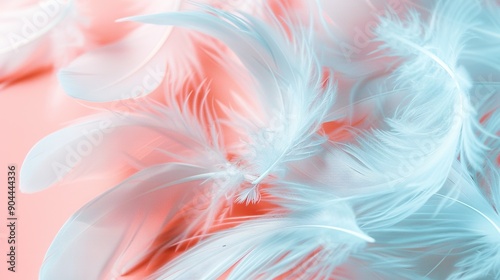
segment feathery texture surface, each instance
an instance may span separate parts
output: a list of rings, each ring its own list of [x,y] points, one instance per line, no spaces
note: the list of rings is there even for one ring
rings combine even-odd
[[[58,79],[69,96],[89,101],[131,104],[126,111],[119,109],[99,114],[49,135],[34,146],[24,161],[21,176],[22,191],[39,192],[63,180],[68,182],[126,169],[130,176],[80,209],[67,221],[49,248],[39,278],[45,279],[500,279],[500,94],[500,3],[490,0],[399,1],[397,8],[382,1],[363,1],[367,5],[380,10],[361,32],[342,30],[338,6],[327,0],[260,1],[184,3],[180,0],[171,5],[158,3],[158,12],[122,18],[116,24],[134,22],[140,26],[118,40],[84,52],[59,71]]]

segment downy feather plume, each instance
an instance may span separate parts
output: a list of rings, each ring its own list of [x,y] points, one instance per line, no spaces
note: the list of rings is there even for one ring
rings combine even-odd
[[[180,23],[189,23],[193,19],[200,19],[198,27],[211,27],[207,31],[215,32],[219,27],[224,26],[223,32],[217,35],[235,51],[257,82],[266,116],[275,116],[274,123],[251,120],[248,141],[231,162],[226,161],[227,155],[215,152],[218,160],[205,160],[214,157],[209,144],[216,144],[221,131],[208,120],[200,119],[203,114],[190,114],[184,105],[175,106],[175,96],[170,96],[174,114],[167,122],[156,116],[139,124],[164,132],[164,138],[180,141],[186,138],[193,141],[185,143],[187,151],[161,147],[174,161],[149,167],[89,204],[73,217],[61,231],[47,255],[46,264],[41,276],[47,279],[57,276],[56,268],[66,261],[89,253],[80,244],[86,243],[100,233],[92,229],[105,230],[108,222],[121,212],[130,213],[116,220],[116,232],[127,235],[137,227],[127,228],[130,218],[152,208],[154,204],[130,209],[126,201],[136,200],[157,190],[163,192],[159,197],[168,196],[170,192],[176,193],[182,189],[186,198],[177,197],[169,205],[164,215],[166,224],[173,212],[200,195],[204,197],[204,212],[190,215],[192,224],[181,230],[174,231],[168,240],[136,255],[134,261],[124,256],[123,248],[131,239],[116,240],[105,247],[104,252],[115,264],[121,258],[128,259],[119,274],[138,265],[143,257],[168,248],[196,233],[203,235],[224,211],[224,207],[236,201],[257,202],[260,198],[259,183],[282,173],[287,162],[296,161],[316,155],[325,141],[318,132],[325,116],[334,99],[335,89],[331,83],[324,83],[323,74],[305,40],[298,40],[299,45],[290,44],[282,33],[277,32],[258,20],[248,16],[237,18],[218,10],[212,10],[217,16],[202,12],[190,12],[166,15],[168,19],[178,19]],[[341,230],[365,242],[372,240],[358,232],[350,218],[343,222],[344,218],[339,215]],[[84,275],[88,277],[112,275],[111,267],[100,267]],[[190,175],[173,180],[167,179],[177,170],[188,169]],[[301,220],[292,215],[285,224],[291,228],[300,227]],[[209,129],[193,136],[191,131],[202,124],[208,125]],[[60,242],[75,244],[66,248],[58,246]],[[248,51],[253,53],[253,59],[244,59]],[[107,211],[99,210],[104,205],[113,205]],[[308,248],[304,256],[313,252],[315,248]],[[202,150],[192,143],[199,145],[209,145]],[[29,167],[32,156],[24,164]],[[250,35],[241,32],[241,28],[245,29]],[[136,124],[133,118],[126,122]],[[234,25],[221,25],[227,21]],[[248,183],[249,188],[241,190]],[[82,223],[90,226],[79,227]],[[188,121],[193,118],[199,122]],[[343,246],[337,242],[335,246]],[[328,254],[334,253],[332,248]],[[114,230],[114,225],[108,225]],[[136,178],[141,178],[139,183]]]
[[[401,62],[394,74],[394,88],[407,94],[393,115],[386,118],[387,129],[377,129],[358,138],[359,147],[350,145],[343,148],[350,156],[344,158],[344,162],[359,173],[366,185],[354,186],[354,190],[359,194],[364,188],[368,203],[386,210],[373,212],[373,223],[397,222],[418,209],[430,197],[439,190],[445,181],[455,159],[459,156],[463,165],[477,170],[481,169],[481,160],[488,148],[478,138],[477,134],[484,132],[476,113],[470,102],[471,79],[466,69],[460,65],[460,58],[472,35],[472,28],[477,25],[480,6],[477,1],[439,1],[425,24],[417,12],[411,10],[406,16],[406,20],[402,21],[394,14],[382,19],[377,31],[378,39],[382,43],[381,49],[389,54],[401,58]],[[373,198],[368,191],[375,191]]]
[[[386,270],[388,266],[395,268],[390,273],[391,277],[410,279],[500,279],[500,216],[498,212],[498,199],[492,206],[478,190],[477,186],[462,168],[460,163],[455,162],[449,177],[442,190],[433,195],[421,208],[401,222],[391,227],[367,229],[365,230],[378,241],[356,256],[372,269],[366,269],[375,275],[388,275]],[[460,189],[455,195],[451,196],[449,188]],[[495,185],[491,186],[494,190],[499,188],[498,180]]]
[[[241,193],[239,201],[254,202],[260,198],[259,184],[273,177],[283,176],[284,168],[288,162],[296,161],[316,155],[321,149],[321,145],[326,139],[318,133],[335,98],[336,89],[330,76],[325,82],[322,69],[308,43],[312,34],[307,28],[295,31],[290,43],[287,38],[285,30],[277,30],[253,17],[243,14],[230,14],[220,10],[205,7],[206,11],[192,11],[180,13],[170,13],[136,17],[127,19],[148,23],[186,27],[211,35],[225,43],[238,57],[255,80],[255,90],[263,115],[237,124],[249,131],[248,138],[241,159],[246,181],[250,184],[249,188]]]
[[[46,254],[44,262],[40,272],[40,279],[108,279],[118,277],[124,274],[144,257],[148,255],[148,249],[154,246],[154,238],[163,231],[163,226],[168,224],[169,219],[173,219],[176,213],[182,209],[182,205],[197,195],[204,181],[213,177],[214,171],[192,165],[177,163],[155,165],[142,170],[83,207],[71,217],[61,229]],[[171,242],[175,242],[183,234],[181,228],[170,233]],[[189,226],[185,224],[178,224],[179,227]]]

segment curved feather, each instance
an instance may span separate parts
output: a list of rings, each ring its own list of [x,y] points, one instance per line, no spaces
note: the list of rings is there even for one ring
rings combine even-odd
[[[430,198],[423,207],[403,221],[391,227],[366,230],[379,242],[360,254],[360,258],[364,260],[371,266],[384,269],[388,256],[392,261],[391,266],[397,266],[404,267],[418,274],[417,278],[424,277],[430,279],[498,279],[500,275],[500,217],[497,210],[498,205],[491,205],[479,191],[476,185],[461,168],[459,163],[455,163],[454,168],[443,190]],[[445,190],[451,188],[456,188],[457,184],[459,188],[458,194],[451,194]],[[394,271],[399,274],[399,269]]]
[[[500,16],[500,8],[497,0],[483,0],[478,2],[481,7],[480,16],[478,17],[476,25],[467,27],[472,29],[474,33],[474,36],[470,38],[470,41],[468,45],[462,53],[461,57],[462,63],[474,69],[473,74],[480,72],[483,74],[491,74],[491,71],[497,72],[499,63],[495,46],[498,45],[498,41],[500,38],[500,32],[498,31],[500,27],[499,14]],[[438,2],[434,1],[423,1],[413,2],[407,1],[407,5],[426,13],[431,13]],[[461,22],[456,22],[457,25],[461,25]]]
[[[87,120],[52,133],[41,140],[30,150],[23,163],[21,171],[21,190],[25,192],[34,192],[42,190],[61,180],[67,176],[71,178],[83,178],[109,172],[113,169],[126,167],[127,163],[133,166],[139,164],[139,168],[163,161],[177,161],[195,164],[202,162],[213,163],[217,165],[226,162],[226,153],[222,147],[217,125],[212,125],[212,130],[207,130],[201,126],[201,122],[208,123],[207,116],[202,113],[204,105],[196,113],[187,106],[188,100],[172,102],[169,109],[151,102],[140,103],[139,113],[118,112],[96,115]],[[124,138],[131,141],[123,141]]]
[[[109,122],[111,115],[103,115],[102,119],[98,115],[96,119],[62,129],[47,136],[38,142],[30,151],[23,162],[21,170],[21,191],[30,193],[40,191],[63,179],[73,168],[77,168],[85,159],[92,162],[93,166],[98,168],[93,170],[95,172],[107,165],[113,165],[116,159],[104,157],[99,158],[98,154],[101,149],[110,152],[114,145],[110,145],[109,137],[109,133],[120,126],[124,126],[124,122]],[[95,155],[91,161],[87,156],[93,154]]]
[[[439,190],[445,182],[455,158],[459,156],[464,166],[470,166],[476,170],[481,168],[481,159],[488,149],[481,142],[476,133],[480,128],[479,119],[470,101],[471,80],[468,73],[459,63],[460,56],[471,36],[472,28],[476,25],[480,7],[478,1],[440,1],[425,24],[414,10],[406,15],[407,20],[403,22],[394,14],[381,19],[381,23],[377,30],[378,40],[382,42],[381,49],[387,50],[387,54],[401,57],[401,63],[393,75],[395,90],[402,89],[406,94],[391,117],[386,118],[387,128],[374,130],[361,136],[358,141],[358,145],[348,145],[343,148],[348,154],[339,154],[347,165],[359,174],[356,183],[352,184],[352,193],[359,195],[366,204],[366,214],[372,213],[370,222],[386,226],[399,221],[418,209],[429,198]]]
[[[145,26],[137,29],[120,41],[83,54],[58,73],[59,80],[66,93],[75,98],[91,101],[101,102],[126,99],[140,97],[150,93],[160,86],[166,74],[166,64],[167,54],[165,50],[165,44],[171,33],[171,28],[162,28]],[[122,57],[128,57],[125,62]]]
[[[247,164],[247,180],[252,186],[249,190],[241,194],[240,201],[254,201],[258,199],[258,185],[271,176],[279,176],[287,162],[303,159],[317,154],[326,139],[317,133],[326,118],[327,113],[334,101],[336,91],[331,78],[325,81],[322,69],[309,43],[312,30],[295,30],[296,39],[288,40],[285,31],[274,28],[251,16],[242,14],[230,14],[216,9],[206,8],[206,11],[195,11],[179,13],[169,13],[135,17],[125,19],[148,23],[181,26],[196,30],[217,38],[229,46],[254,78],[256,91],[265,115],[257,117],[248,124],[249,137],[247,146],[248,154],[242,157]]]
[[[206,180],[213,177],[213,171],[200,166],[170,163],[153,166],[143,170],[89,203],[82,208],[71,217],[61,229],[47,252],[40,274],[40,279],[98,279],[118,277],[124,273],[128,268],[136,263],[154,243],[155,236],[161,232],[168,221],[173,218],[186,202],[202,192]],[[173,228],[169,242],[175,243],[180,235],[176,235],[177,230]]]
[[[91,101],[102,102],[135,98],[151,93],[161,85],[166,75],[169,59],[169,48],[177,49],[184,39],[182,34],[174,33],[170,27],[141,26],[122,39],[116,42],[90,51],[77,58],[64,68],[59,71],[58,76],[60,82],[66,93],[75,98]],[[177,0],[169,3],[160,5],[161,9],[178,10],[181,4],[181,0]],[[175,38],[181,40],[176,42]],[[127,57],[126,61],[122,57]]]
[[[338,201],[334,203],[327,203],[316,206],[309,204],[309,209],[294,210],[285,214],[278,212],[271,216],[256,218],[231,229],[219,232],[198,244],[169,263],[152,275],[149,279],[217,279],[227,272],[227,279],[274,279],[285,276],[296,279],[328,279],[334,270],[348,258],[350,253],[361,249],[366,243],[373,242],[372,238],[363,233],[356,224],[354,216],[348,206]]]
[[[151,240],[158,234],[159,240],[151,241],[151,248],[140,246],[136,249],[133,261],[129,257],[124,269],[116,273],[126,273],[136,270],[149,262],[150,256],[173,247],[175,242],[169,240],[181,241],[196,234],[204,234],[219,219],[228,214],[237,192],[244,180],[244,173],[235,162],[228,162],[219,125],[214,122],[212,112],[207,109],[205,92],[190,94],[184,101],[173,95],[169,99],[170,108],[155,104],[145,104],[140,113],[119,115],[103,114],[88,122],[63,129],[44,139],[35,146],[25,160],[22,169],[23,191],[37,191],[50,185],[56,178],[47,170],[51,163],[67,156],[67,148],[88,140],[88,131],[96,127],[103,121],[108,122],[110,131],[106,131],[100,140],[115,150],[108,150],[105,145],[95,145],[97,155],[82,160],[79,166],[71,166],[71,170],[76,169],[86,176],[96,171],[109,172],[109,161],[101,161],[101,157],[110,158],[118,163],[122,163],[122,159],[115,157],[124,152],[139,150],[139,155],[136,161],[142,171],[115,189],[124,189],[125,194],[117,190],[104,195],[100,200],[99,208],[106,213],[103,209],[109,207],[109,215],[93,217],[99,225],[92,225],[91,236],[83,235],[84,240],[62,237],[54,242],[67,243],[70,250],[58,257],[54,267],[50,267],[47,278],[55,277],[57,266],[62,261],[65,266],[79,266],[80,259],[71,255],[80,256],[91,253],[80,244],[89,244],[90,240],[107,243],[109,230],[100,231],[107,224],[114,221],[110,216],[119,215],[131,207],[127,205],[136,196],[163,201],[170,198],[169,191],[150,197],[147,190],[151,183],[158,184],[159,180],[168,181],[179,168],[170,171],[167,162],[176,167],[194,169],[205,169],[203,177],[196,177],[197,182],[185,190],[188,195],[182,199],[176,198],[177,205],[185,207],[183,214],[188,212],[190,223],[178,228],[167,226],[160,232],[154,232]],[[125,246],[120,239],[116,239],[117,233],[128,234],[143,226],[132,226],[126,223],[134,221],[134,215],[121,218],[116,232],[110,231],[114,239],[108,246],[105,253],[109,260],[108,265],[118,264],[114,254],[119,250],[118,246]],[[96,265],[96,270],[89,271],[90,275],[77,270],[88,278],[110,268]],[[154,209],[160,206],[153,204],[138,209]],[[171,216],[165,216],[161,224],[170,222]],[[127,239],[132,245],[143,244],[138,241]],[[37,181],[39,173],[47,177],[42,181]],[[79,223],[70,223],[78,233]],[[61,274],[64,278],[73,272],[69,270]],[[134,189],[132,193],[133,197],[128,197],[130,187]],[[177,192],[182,192],[182,187],[175,187]],[[95,210],[90,209],[81,210],[85,213]],[[153,176],[153,182],[148,180],[149,175]],[[164,235],[169,235],[168,240],[163,240]],[[161,163],[168,167],[162,169]],[[172,213],[181,209],[176,207]],[[149,159],[150,154],[157,156]],[[146,177],[143,181],[136,179]],[[177,185],[179,181],[172,180]],[[96,259],[101,262],[105,259]],[[156,225],[153,221],[151,227]],[[97,237],[102,234],[102,238]]]
[[[422,76],[427,80],[420,80],[420,86],[415,88],[417,97],[428,98],[434,95],[433,100],[444,104],[444,99],[451,100],[450,104],[451,108],[443,107],[453,119],[453,124],[460,133],[460,145],[459,152],[465,165],[471,166],[475,170],[481,170],[480,161],[487,149],[478,139],[476,134],[483,133],[476,110],[471,103],[471,90],[472,82],[470,77],[474,73],[474,69],[461,64],[469,49],[474,49],[470,45],[475,36],[475,32],[481,21],[481,8],[480,1],[439,1],[427,24],[422,25],[416,13],[409,13],[410,20],[404,27],[400,21],[388,19],[382,22],[379,31],[379,39],[385,43],[384,47],[389,48],[391,54],[413,58],[400,67],[398,73],[398,81],[402,84],[407,84],[414,78],[416,73],[425,73],[432,70],[433,76]],[[444,87],[438,89],[433,87],[439,80]],[[425,29],[424,33],[417,37],[413,34],[419,34],[420,29]],[[480,59],[481,55],[476,54],[476,59]],[[437,94],[438,90],[444,93]],[[449,47],[453,51],[448,51]],[[412,104],[416,103],[415,99]]]
[[[193,69],[200,72],[198,63],[192,57],[180,54],[195,53],[196,45],[203,44],[189,33],[173,29],[169,27],[141,26],[119,41],[90,51],[80,56],[58,73],[59,80],[67,93],[71,96],[80,99],[97,102],[104,102],[134,98],[146,95],[158,89],[164,80],[174,83],[180,77],[192,75]],[[176,11],[186,4],[181,0],[170,1],[157,4],[156,10],[163,10]],[[122,59],[127,56],[127,60]]]

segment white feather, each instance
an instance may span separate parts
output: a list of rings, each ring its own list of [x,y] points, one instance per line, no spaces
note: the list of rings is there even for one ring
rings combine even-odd
[[[148,257],[150,253],[160,250],[155,243],[155,239],[165,230],[164,226],[172,219],[176,217],[178,211],[195,196],[199,195],[204,187],[203,182],[208,179],[213,177],[213,172],[201,166],[197,166],[171,163],[153,166],[143,170],[89,203],[72,216],[61,229],[47,252],[40,274],[40,279],[97,279],[118,277],[142,261],[142,257]],[[173,227],[169,229],[168,235],[171,239],[162,240],[167,244],[177,242],[182,235],[183,229]]]
[[[247,154],[243,154],[242,159],[246,164],[243,168],[247,174],[246,178],[252,186],[252,191],[246,191],[240,196],[240,200],[252,201],[258,198],[258,185],[272,176],[281,177],[287,163],[310,157],[318,153],[321,145],[326,139],[318,134],[321,124],[326,121],[327,113],[334,101],[336,91],[330,78],[324,86],[323,70],[309,44],[313,31],[306,29],[295,30],[291,43],[287,38],[284,30],[276,30],[251,16],[240,14],[231,14],[218,10],[207,8],[207,11],[197,12],[171,13],[135,17],[127,19],[148,23],[186,27],[206,33],[222,41],[231,48],[254,78],[257,96],[264,114],[250,121],[247,128],[250,132],[247,141]]]
[[[21,171],[21,190],[25,192],[36,192],[46,188],[68,176],[70,180],[76,178],[81,179],[116,171],[126,166],[130,158],[136,162],[129,162],[141,168],[164,161],[172,161],[196,164],[201,162],[226,165],[225,153],[218,133],[204,129],[200,123],[210,117],[204,113],[205,104],[199,111],[194,112],[187,106],[188,100],[172,103],[169,110],[153,102],[143,102],[138,105],[128,104],[131,110],[137,110],[137,113],[123,112],[105,113],[94,116],[87,120],[52,133],[41,140],[30,150],[23,163]],[[218,126],[213,124],[213,129],[217,130]]]
[[[279,277],[286,277],[294,279],[329,279],[337,267],[341,265],[354,252],[363,248],[366,244],[375,241],[357,226],[355,217],[348,205],[326,193],[312,190],[310,186],[292,185],[282,182],[279,188],[273,190],[277,194],[281,192],[282,203],[291,207],[285,210],[278,210],[263,217],[256,217],[231,229],[218,232],[195,246],[157,271],[149,279],[217,279],[227,272],[227,279],[275,279]],[[286,198],[287,194],[294,193],[294,189],[309,190],[309,196],[305,197],[299,195],[294,199]]]
[[[367,206],[363,208],[367,215],[372,212],[370,222],[382,226],[387,226],[403,219],[416,210],[429,198],[441,188],[449,173],[453,162],[459,155],[464,166],[480,169],[480,160],[487,149],[476,135],[477,128],[480,127],[478,118],[470,100],[471,81],[468,73],[459,63],[460,55],[470,38],[480,12],[478,2],[440,1],[429,18],[429,22],[423,23],[419,15],[413,10],[406,15],[407,20],[403,22],[394,14],[382,19],[377,31],[378,40],[382,42],[381,50],[386,50],[387,54],[400,57],[402,62],[394,74],[394,89],[404,91],[407,97],[401,101],[393,115],[386,118],[387,128],[374,130],[358,138],[358,146],[347,145],[344,149],[349,156],[340,154],[344,163],[359,174],[358,183],[352,184],[352,193],[357,194],[364,200]]]
[[[66,67],[60,70],[58,77],[62,86],[68,95],[80,99],[99,102],[117,100],[140,97],[153,91],[161,84],[165,76],[165,63],[166,56],[163,50],[165,42],[169,36],[171,30],[163,28],[140,27],[120,41],[83,54]]]
[[[389,267],[402,267],[392,272],[399,277],[410,271],[414,273],[414,278],[443,279],[498,279],[500,275],[500,217],[497,210],[499,205],[491,205],[479,191],[476,185],[461,168],[460,163],[456,162],[448,180],[443,190],[435,194],[425,203],[423,207],[403,221],[391,227],[367,229],[365,230],[378,241],[356,256],[381,273]],[[451,194],[450,189],[457,189],[458,185],[458,194]],[[498,184],[492,187],[498,188]]]

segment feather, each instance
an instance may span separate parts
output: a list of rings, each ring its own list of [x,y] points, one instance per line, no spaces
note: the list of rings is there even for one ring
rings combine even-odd
[[[97,102],[103,102],[135,98],[146,95],[158,89],[167,76],[172,81],[189,73],[192,63],[188,58],[171,54],[180,52],[191,51],[193,42],[187,34],[173,30],[169,27],[143,26],[137,28],[119,41],[103,46],[87,52],[78,57],[67,66],[59,71],[58,76],[60,83],[68,95],[79,99]],[[181,0],[177,0],[167,3],[156,3],[156,9],[167,10],[178,10],[181,6]],[[127,56],[127,60],[122,59]]]
[[[456,162],[443,190],[435,194],[426,202],[424,206],[406,219],[391,227],[365,228],[367,232],[377,240],[377,244],[373,244],[357,257],[366,261],[368,266],[386,269],[388,264],[392,267],[401,267],[416,273],[414,278],[445,279],[498,279],[500,275],[500,217],[497,210],[498,204],[492,206],[478,190],[476,185],[461,168],[460,163]],[[459,189],[458,194],[451,194],[450,188],[456,189],[457,184]],[[387,264],[388,257],[392,261]],[[395,274],[401,270],[393,270]]]
[[[498,161],[500,154],[500,137],[490,137],[490,135],[495,135],[500,136],[500,110],[495,110],[484,122],[484,130],[490,133],[489,135],[482,135],[481,140],[483,144],[489,148],[488,155],[483,159],[482,170],[472,174],[472,178],[476,182],[491,205],[500,205],[500,167]]]
[[[104,133],[102,130],[110,129],[109,123],[97,119],[86,123],[77,125],[58,131],[47,136],[37,143],[30,151],[23,162],[21,172],[21,179],[23,182],[20,188],[22,192],[30,193],[42,190],[60,180],[68,173],[71,168],[76,166],[82,158],[81,154],[86,154],[91,151],[94,146],[90,140],[96,138],[95,143],[100,144]],[[79,143],[82,153],[78,153],[75,148]],[[85,138],[86,134],[90,139]],[[100,129],[100,124],[102,124],[102,129]]]
[[[291,17],[270,16],[268,23],[245,13],[229,13],[201,5],[201,10],[141,16],[123,19],[168,26],[142,26],[125,39],[83,55],[58,75],[70,95],[86,100],[105,101],[141,96],[158,88],[159,84],[144,86],[150,71],[158,63],[158,83],[164,80],[165,72],[178,66],[183,56],[168,57],[181,45],[171,44],[174,34],[189,44],[188,49],[205,51],[220,67],[242,89],[228,100],[212,100],[204,83],[193,93],[186,91],[206,73],[191,60],[170,78],[166,105],[148,104],[131,114],[103,114],[57,132],[40,141],[27,156],[21,171],[22,191],[32,192],[44,189],[60,179],[52,169],[54,162],[68,161],[68,149],[90,141],[87,131],[99,131],[99,143],[91,147],[96,156],[81,159],[67,169],[78,177],[84,177],[118,164],[123,153],[132,160],[140,171],[83,207],[64,225],[48,251],[40,275],[40,279],[91,279],[128,277],[154,279],[492,279],[500,279],[500,200],[498,163],[499,135],[498,95],[475,92],[480,85],[498,86],[495,81],[481,82],[476,77],[485,69],[498,69],[494,59],[488,61],[487,56],[497,54],[487,46],[477,54],[477,45],[496,40],[497,8],[489,1],[439,0],[431,11],[409,11],[403,18],[391,12],[381,19],[376,34],[380,48],[374,53],[384,60],[390,55],[394,73],[364,77],[357,64],[341,73],[364,78],[354,83],[349,95],[337,102],[337,90],[332,71],[345,64],[331,65],[320,60],[338,53],[329,51],[318,40],[330,27],[319,19],[325,30],[317,30],[316,21],[296,24]],[[235,203],[246,203],[242,208],[262,200],[273,207],[260,215],[229,218]],[[170,25],[188,28],[226,44],[233,53],[202,47],[194,36],[180,29],[172,31]],[[355,144],[324,133],[326,122],[337,121],[344,123],[356,138]],[[362,119],[363,127],[354,127],[353,113],[367,107],[374,111]],[[98,59],[112,58],[103,69],[94,70]],[[125,53],[134,55],[125,68],[119,58]],[[233,133],[242,139],[226,141]],[[102,120],[109,124],[102,129]]]
[[[201,71],[199,62],[194,59],[190,55],[196,52],[197,48],[207,44],[190,33],[171,29],[173,27],[141,26],[119,41],[95,49],[85,53],[76,59],[67,66],[59,71],[58,76],[61,84],[68,95],[79,99],[96,102],[104,102],[134,98],[150,94],[159,88],[164,80],[175,84],[177,80]],[[156,5],[156,10],[176,11],[185,6],[182,0],[176,0],[166,3],[162,2]],[[128,57],[124,62],[123,57]]]
[[[359,174],[352,188],[351,194],[359,195],[369,207],[364,208],[369,213],[373,213],[370,219],[372,223],[387,226],[403,219],[423,205],[427,199],[439,190],[445,181],[455,158],[460,156],[462,163],[475,169],[481,169],[480,160],[487,149],[477,136],[476,132],[480,126],[475,111],[470,102],[471,81],[468,73],[458,62],[461,53],[470,38],[471,27],[475,26],[479,12],[478,2],[440,1],[427,22],[423,23],[419,15],[413,11],[408,12],[405,23],[393,15],[383,18],[377,30],[378,40],[382,42],[381,49],[386,51],[388,55],[400,57],[402,61],[393,75],[395,89],[404,91],[406,96],[397,107],[392,116],[388,116],[385,121],[387,128],[374,130],[370,133],[365,133],[358,138],[357,145],[344,145],[343,149],[346,153],[338,153],[339,160]]]
[[[229,271],[226,279],[274,279],[285,276],[289,278],[299,279],[328,279],[335,269],[346,260],[351,252],[358,250],[374,240],[362,232],[357,225],[352,210],[345,204],[322,192],[313,193],[309,186],[295,186],[282,182],[274,192],[283,192],[288,194],[294,189],[309,190],[310,195],[305,198],[298,196],[299,201],[291,200],[281,202],[290,205],[294,204],[293,210],[276,210],[263,217],[258,217],[227,230],[215,233],[157,271],[148,279],[217,279]],[[317,199],[314,204],[309,199],[313,197]],[[193,268],[192,263],[198,263]]]
[[[193,112],[187,105],[187,101],[171,102],[171,108],[167,109],[152,102],[139,104],[139,113],[119,112],[96,115],[86,120],[53,133],[41,140],[33,147],[24,160],[21,171],[21,191],[26,192],[34,192],[42,190],[67,177],[80,179],[95,176],[124,168],[131,157],[133,161],[129,164],[140,165],[139,169],[159,162],[172,161],[196,164],[202,161],[216,165],[226,162],[224,150],[219,142],[223,140],[213,131],[208,131],[200,125],[200,121],[207,116],[200,112]],[[218,125],[212,125],[213,129],[217,129]],[[123,141],[124,138],[134,141]]]
[[[66,67],[60,70],[58,74],[59,81],[67,94],[75,98],[91,101],[101,102],[140,97],[150,93],[159,87],[165,76],[167,54],[165,50],[165,44],[171,33],[171,28],[163,28],[151,26],[145,26],[137,29],[121,40],[115,43],[101,47],[86,53],[77,58]],[[127,60],[122,60],[125,55]]]
[[[64,42],[54,42],[55,34],[66,32],[60,27],[64,23],[67,27],[73,24],[72,20],[74,11],[74,0],[61,2],[55,1],[37,1],[37,4],[26,5],[5,13],[0,14],[0,33],[5,34],[0,42],[0,64],[2,67],[0,70],[0,81],[4,81],[13,80],[42,69],[52,66],[57,58],[52,52],[53,47],[58,44],[64,44]]]
[[[202,192],[203,182],[213,176],[213,172],[201,166],[171,163],[152,166],[141,171],[89,203],[82,208],[71,217],[61,229],[47,252],[40,274],[40,279],[97,279],[118,277],[126,271],[128,267],[135,263],[153,243],[155,235],[162,231],[162,226],[182,208],[183,204]],[[170,242],[176,242],[177,237],[174,230]]]
[[[497,0],[483,0],[479,2],[481,9],[480,14],[477,20],[476,25],[467,27],[474,31],[474,36],[471,37],[468,46],[464,49],[460,58],[462,63],[474,69],[472,73],[483,72],[480,74],[491,74],[492,71],[498,71],[498,60],[495,47],[498,43],[500,36],[499,30],[500,24],[499,18],[500,12],[500,8]],[[416,9],[422,13],[426,14],[430,14],[439,2],[426,0],[416,1],[402,0],[408,6]],[[456,22],[457,25],[462,25],[462,22]],[[473,5],[478,5],[477,1]],[[466,6],[468,2],[463,2]]]
[[[78,166],[70,166],[71,172],[78,171],[77,178],[95,175],[96,171],[109,172],[110,159],[121,162],[116,156],[124,152],[132,155],[140,172],[87,206],[77,215],[91,217],[84,223],[89,225],[78,239],[68,237],[63,233],[76,231],[79,235],[81,222],[68,222],[69,229],[63,231],[53,244],[67,244],[68,250],[59,245],[54,245],[56,249],[48,253],[48,268],[44,269],[44,279],[55,277],[58,266],[78,267],[81,257],[93,252],[88,248],[93,240],[106,248],[103,258],[107,256],[109,267],[114,265],[121,268],[104,267],[92,263],[87,267],[64,271],[60,277],[81,277],[92,278],[97,275],[136,273],[143,269],[148,270],[151,263],[162,262],[161,253],[175,248],[177,243],[206,233],[232,210],[232,205],[246,178],[245,168],[237,160],[228,161],[228,151],[232,147],[224,145],[224,137],[218,124],[214,122],[213,112],[207,104],[207,92],[201,91],[203,87],[198,91],[182,99],[175,95],[169,95],[168,107],[154,103],[140,103],[141,107],[133,113],[102,114],[94,117],[89,121],[63,129],[41,140],[28,155],[23,164],[21,175],[23,191],[37,191],[49,186],[57,179],[50,171],[50,163],[67,158],[68,147],[77,147],[83,141],[89,141],[88,131],[94,132],[104,121],[107,125],[101,136],[101,143],[94,147],[96,155],[83,158]],[[158,213],[164,220],[160,223],[165,226],[157,229],[144,244],[143,237],[129,237],[137,230],[143,226],[131,224],[139,211],[161,207],[154,203],[146,205],[148,200],[170,201],[170,192],[150,194],[149,189],[156,190],[158,183],[169,185],[171,181],[173,192],[182,192],[185,196],[171,200],[177,203],[166,213]],[[186,168],[196,171],[202,169],[201,175],[187,186],[178,186],[177,173]],[[121,255],[122,247],[129,243],[137,250],[125,257]],[[146,198],[137,210],[130,209],[130,201],[142,200],[143,194]],[[189,223],[182,222],[182,226],[171,225],[174,221],[187,219]],[[158,227],[158,223],[144,218],[143,222]],[[123,217],[115,221],[120,223],[115,227],[112,222],[122,213]],[[97,217],[86,212],[105,214]],[[51,260],[53,254],[57,255],[53,264]],[[105,227],[109,222],[111,229]],[[156,155],[149,160],[150,154]],[[105,154],[104,161],[99,159]],[[140,152],[136,158],[136,149]],[[115,238],[119,234],[124,234],[119,238]],[[101,263],[104,259],[95,259]],[[94,264],[96,269],[91,269]]]
[[[411,105],[417,103],[418,98],[424,99],[441,90],[443,94],[436,94],[434,101],[449,100],[452,108],[445,111],[454,118],[455,130],[462,134],[453,138],[461,138],[461,153],[465,161],[477,168],[475,155],[481,152],[481,145],[473,145],[478,143],[474,136],[474,127],[479,125],[474,119],[476,113],[470,102],[470,90],[471,84],[470,75],[465,68],[459,66],[459,61],[462,53],[470,39],[473,28],[477,25],[480,8],[478,1],[467,2],[455,1],[440,1],[435,9],[428,23],[424,26],[420,21],[419,16],[411,11],[408,16],[410,20],[405,27],[399,20],[389,19],[383,20],[378,30],[379,38],[384,44],[383,48],[390,48],[389,54],[413,58],[405,62],[398,70],[398,82],[403,84],[413,80],[415,73],[425,73],[431,70],[434,76],[427,76],[428,82],[443,81],[443,87],[439,89],[431,88],[437,83],[424,83],[419,87],[415,87],[416,96]],[[446,51],[442,46],[450,46],[453,51]],[[421,34],[422,28],[426,29],[425,33]],[[415,38],[415,34],[421,35]]]
[[[141,114],[113,116],[105,115],[97,116],[97,120],[108,120],[113,130],[106,136],[116,140],[115,145],[125,137],[135,143],[141,148],[147,148],[147,153],[155,152],[164,156],[150,161],[140,162],[142,170],[86,206],[72,218],[62,230],[47,254],[47,260],[42,271],[42,279],[95,278],[131,273],[141,268],[144,263],[149,265],[155,255],[170,249],[178,242],[199,234],[204,234],[219,219],[228,213],[235,194],[243,180],[243,172],[226,159],[227,153],[222,147],[220,130],[217,124],[213,123],[211,112],[206,111],[206,96],[199,92],[182,101],[172,95],[169,108],[149,103]],[[55,157],[64,156],[64,147],[85,139],[85,131],[97,125],[98,121],[94,120],[59,131],[40,142],[27,157],[21,173],[25,183],[34,181],[31,173],[44,168]],[[99,242],[101,258],[96,258],[96,263],[90,262],[88,266],[80,266],[81,258],[93,253],[93,242]],[[190,224],[172,225],[172,221],[187,219]],[[190,108],[189,101],[195,99],[201,108]],[[93,161],[81,164],[95,166],[97,162]],[[115,134],[123,126],[126,133]],[[103,153],[116,157],[113,153],[104,149]],[[116,150],[123,151],[131,148],[122,146]],[[27,190],[38,190],[28,184]],[[69,269],[59,273],[61,266]],[[140,237],[135,233],[145,230]],[[134,252],[126,251],[131,246]],[[205,129],[201,124],[206,124],[209,128]],[[160,140],[151,142],[151,138]],[[147,230],[153,227],[153,233]]]
[[[242,14],[234,15],[218,10],[205,7],[206,11],[195,11],[179,13],[170,13],[136,17],[125,19],[148,23],[187,27],[217,38],[229,46],[254,78],[257,96],[264,115],[250,121],[246,130],[251,132],[247,141],[248,153],[241,156],[246,165],[247,181],[252,185],[250,190],[245,190],[241,195],[239,201],[258,201],[258,185],[271,176],[281,176],[284,167],[288,162],[300,160],[317,154],[326,139],[318,134],[321,124],[325,121],[327,113],[334,101],[336,90],[329,77],[325,87],[322,68],[309,45],[310,30],[306,29],[293,32],[298,37],[289,42],[285,31],[277,30],[253,17]],[[238,125],[245,127],[245,122]]]

